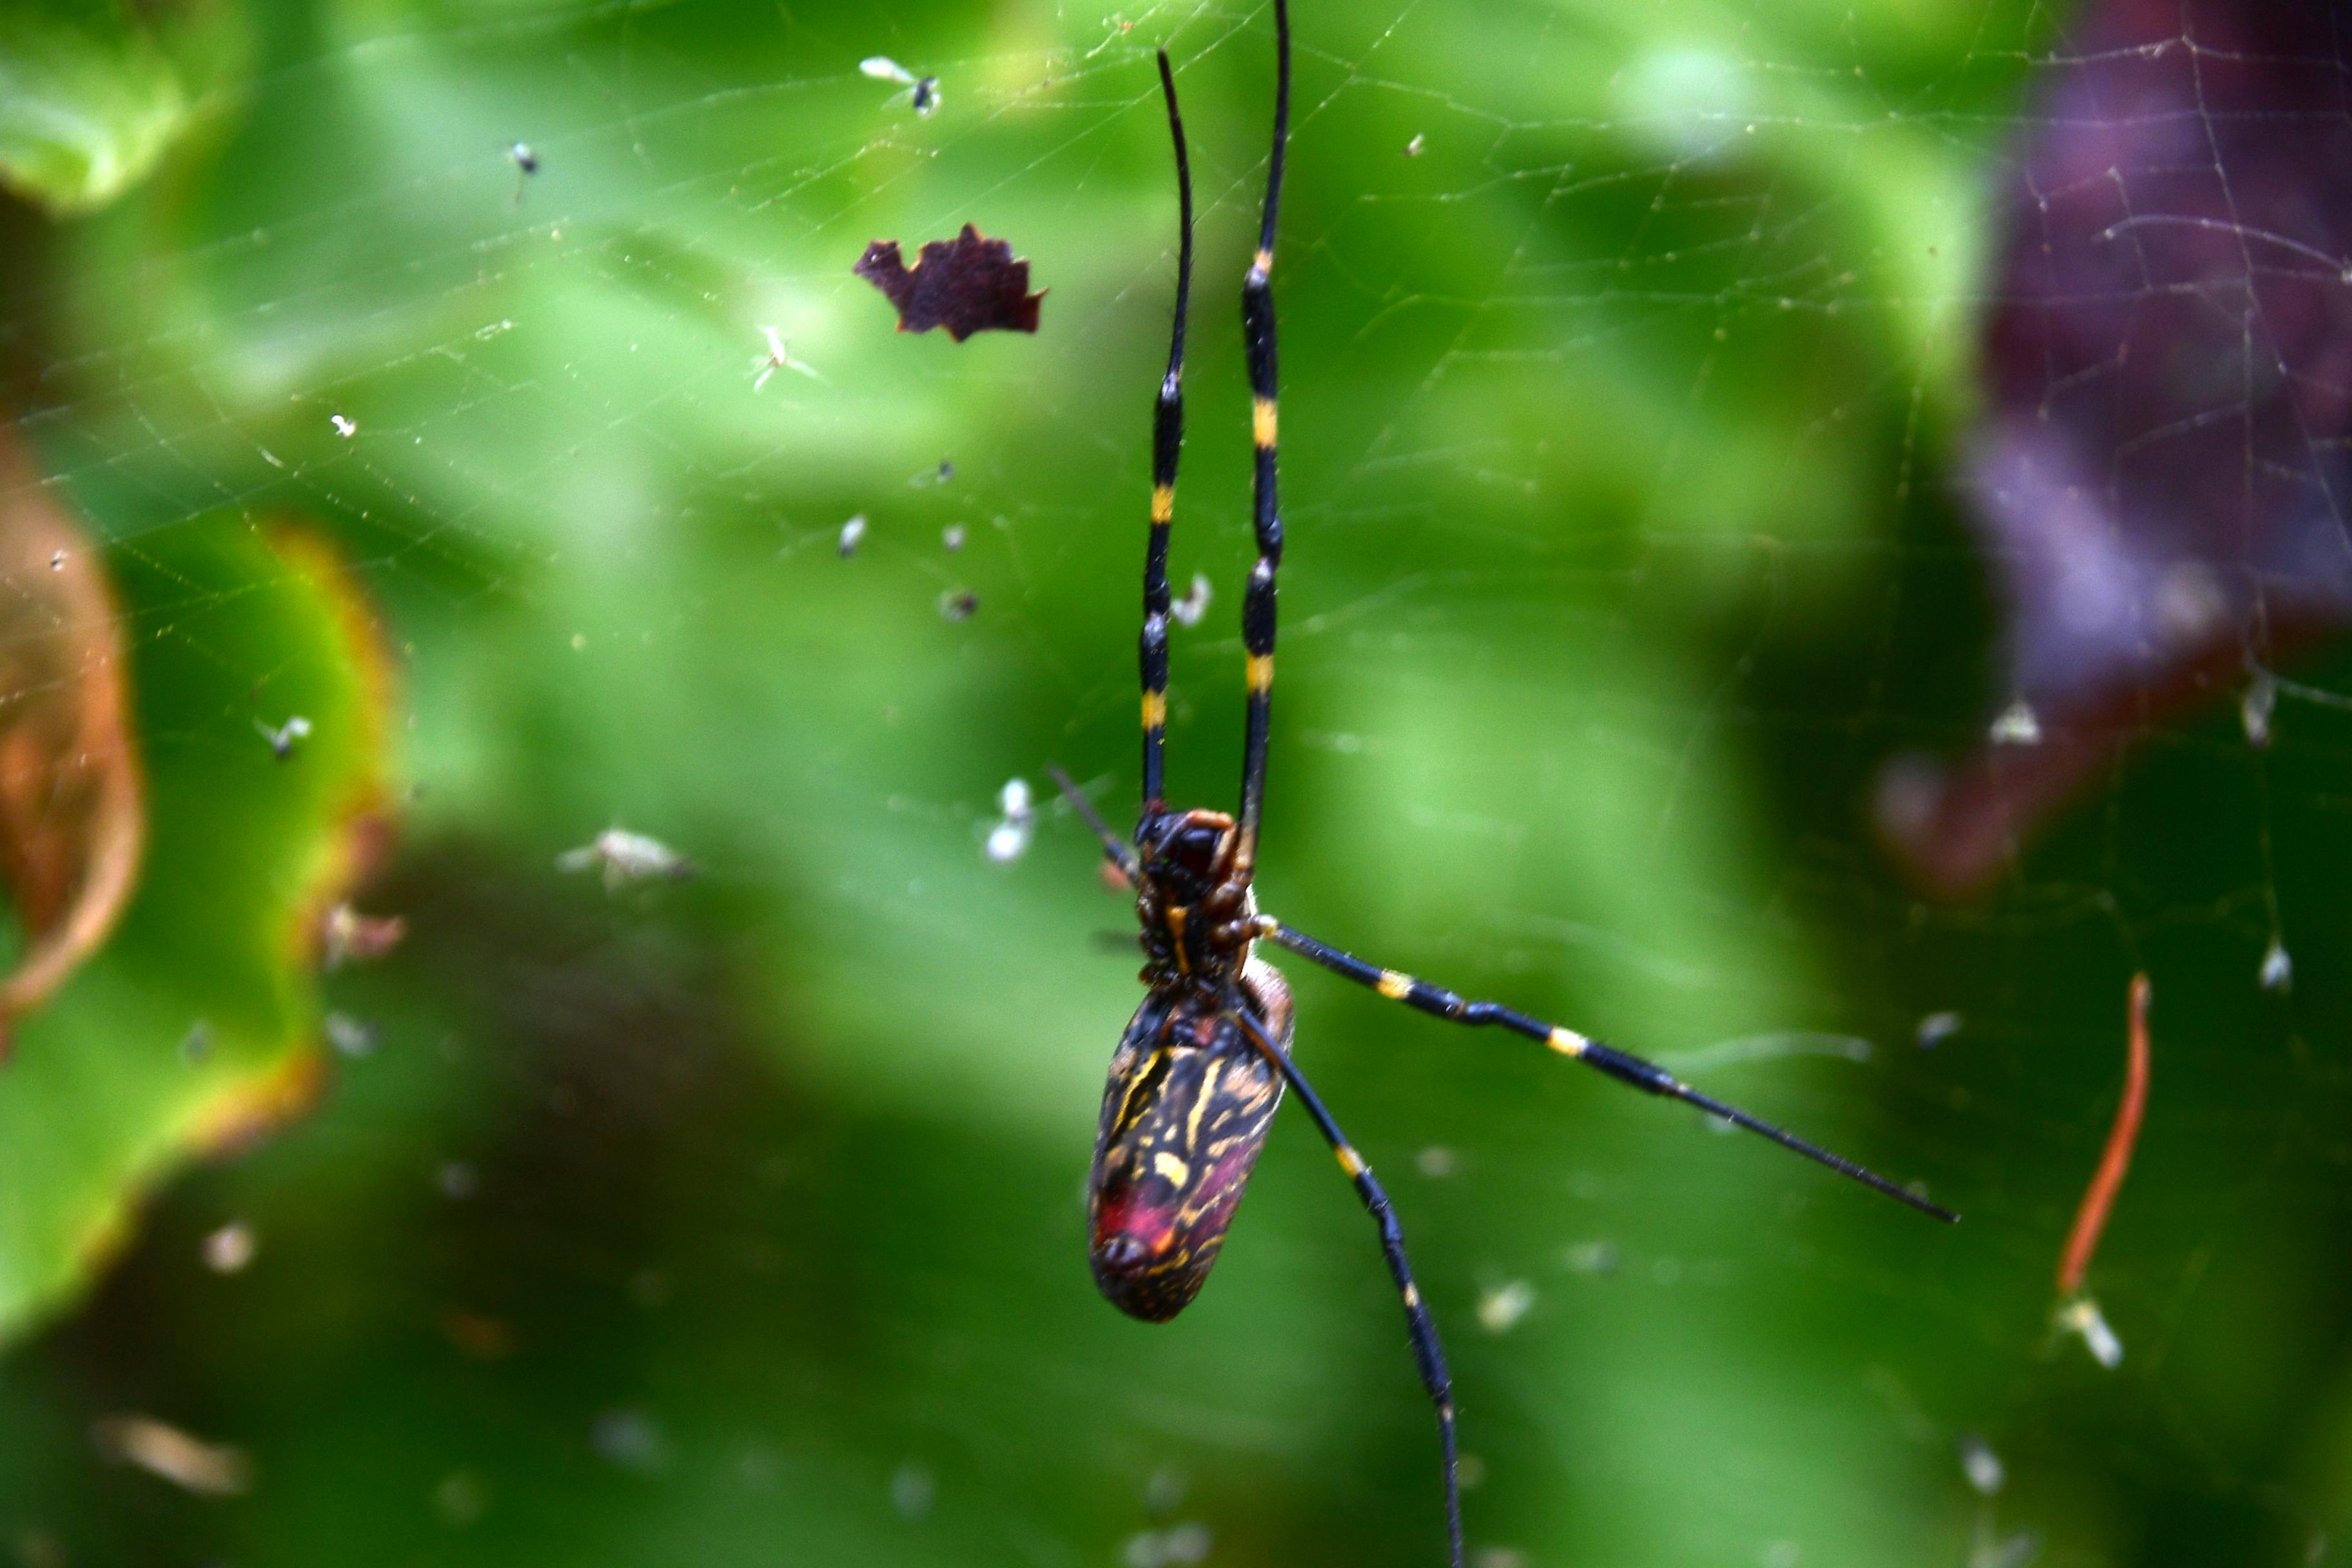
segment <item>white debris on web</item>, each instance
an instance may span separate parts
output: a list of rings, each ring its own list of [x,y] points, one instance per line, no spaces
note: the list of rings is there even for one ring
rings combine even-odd
[[[1495,1289],[1482,1293],[1476,1310],[1477,1321],[1486,1332],[1498,1335],[1507,1332],[1523,1318],[1534,1303],[1536,1294],[1532,1286],[1525,1280],[1512,1280]]]
[[[339,437],[349,439],[356,435],[358,427],[355,422],[340,413],[331,415],[331,424]]]
[[[657,879],[680,879],[693,875],[693,864],[661,841],[614,826],[598,835],[590,844],[561,854],[554,862],[559,871],[576,873],[601,867],[606,889],[613,891],[629,883]]]
[[[255,730],[268,743],[275,755],[282,762],[290,757],[297,742],[312,733],[312,725],[305,716],[294,715],[287,719],[283,724],[274,729],[258,719],[254,721]]]
[[[985,843],[985,852],[990,861],[1005,865],[1020,858],[1026,851],[1034,827],[1035,813],[1031,791],[1025,781],[1015,776],[1003,785],[999,796],[1000,820],[992,827]]]
[[[1618,1248],[1611,1241],[1594,1240],[1575,1244],[1569,1247],[1563,1257],[1564,1265],[1570,1272],[1589,1277],[1597,1277],[1612,1273],[1618,1268],[1621,1259]]]
[[[2042,739],[2042,731],[2036,712],[2024,699],[2019,698],[2000,712],[1989,728],[1989,738],[1996,745],[2030,746],[2039,744]]]
[[[257,1247],[257,1237],[251,1226],[241,1221],[231,1221],[204,1237],[201,1251],[205,1266],[214,1273],[226,1276],[240,1273],[254,1260]]]
[[[2274,937],[2269,945],[2261,963],[2258,978],[2262,988],[2266,991],[2284,994],[2292,989],[2293,960],[2280,941]]]
[[[764,339],[766,352],[752,360],[755,375],[751,390],[757,394],[777,371],[789,369],[810,379],[824,383],[827,379],[811,365],[793,357],[789,351],[788,342],[774,326],[762,324],[758,329]]]
[[[1987,1498],[1997,1494],[2005,1483],[2005,1469],[1999,1457],[1984,1440],[1973,1435],[1962,1435],[1957,1446],[1963,1471],[1972,1488]]]
[[[362,914],[348,902],[339,902],[331,908],[322,925],[323,963],[331,971],[348,963],[372,961],[388,953],[405,937],[405,920],[399,915],[373,916]]]
[[[1213,1541],[1206,1525],[1197,1521],[1182,1521],[1162,1531],[1141,1531],[1130,1536],[1123,1545],[1120,1561],[1129,1568],[1187,1568],[1205,1561]]]
[[[859,70],[869,79],[898,83],[907,87],[911,106],[919,116],[929,117],[940,106],[942,100],[938,77],[918,77],[888,57],[877,56],[860,60]]]
[[[1205,615],[1212,599],[1212,585],[1205,574],[1195,573],[1185,597],[1171,602],[1171,614],[1179,624],[1187,627],[1196,626]]]
[[[942,542],[944,549],[950,552],[961,551],[966,541],[966,531],[962,524],[952,524],[942,529]]]
[[[2124,1356],[2124,1346],[2104,1317],[2094,1299],[2086,1294],[2074,1297],[2061,1306],[2055,1316],[2055,1328],[2061,1332],[2080,1336],[2087,1350],[2102,1367],[2112,1370],[2120,1365]]]
[[[842,526],[838,534],[837,548],[840,557],[846,558],[853,556],[867,531],[867,519],[864,513],[852,515]]]
[[[2257,668],[2242,698],[2240,710],[2242,726],[2249,744],[2257,749],[2266,748],[2272,737],[2272,723],[2279,691],[2278,679],[2267,670]]]
[[[197,1496],[218,1498],[238,1496],[250,1489],[252,1468],[244,1453],[233,1446],[206,1442],[149,1415],[129,1413],[102,1417],[93,1424],[92,1436],[100,1452],[114,1460],[132,1466]]]
[[[1415,133],[1408,142],[1403,151],[1404,157],[1417,158],[1423,155],[1426,148],[1425,136],[1422,133]]]
[[[379,1044],[380,1032],[374,1026],[340,1012],[329,1013],[323,1020],[323,1028],[330,1044],[339,1054],[348,1058],[358,1059],[372,1055]]]
[[[1924,1050],[1933,1049],[1958,1034],[1964,1026],[1963,1015],[1954,1011],[1940,1011],[1925,1016],[1917,1026],[1916,1037],[1918,1047]]]

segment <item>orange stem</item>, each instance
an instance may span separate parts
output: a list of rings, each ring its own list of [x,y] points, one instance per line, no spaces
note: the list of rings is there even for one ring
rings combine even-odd
[[[2111,1207],[2126,1172],[2140,1127],[2148,1079],[2149,1051],[2147,1016],[2151,989],[2147,975],[2135,975],[2128,990],[2126,1075],[2122,1096],[2101,1160],[2076,1215],[2055,1279],[2062,1300],[2075,1293],[2096,1247]]]

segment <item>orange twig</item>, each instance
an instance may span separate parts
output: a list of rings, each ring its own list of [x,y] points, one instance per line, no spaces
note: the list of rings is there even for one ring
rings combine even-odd
[[[2141,974],[2133,977],[2128,993],[2126,1075],[2121,1100],[2099,1163],[2077,1213],[2057,1271],[2056,1283],[2061,1299],[2073,1296],[2078,1289],[2099,1240],[2110,1209],[2128,1167],[2142,1119],[2148,1077],[2149,1051],[2147,1016],[2151,989],[2147,976]]]

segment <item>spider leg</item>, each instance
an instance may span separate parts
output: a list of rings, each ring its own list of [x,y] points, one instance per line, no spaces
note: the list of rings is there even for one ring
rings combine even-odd
[[[1064,796],[1101,842],[1107,858],[1132,880],[1139,868],[1134,849],[1118,837],[1093,805],[1064,770],[1057,765],[1049,765],[1046,771]]]
[[[1549,1048],[1651,1094],[1685,1102],[1753,1132],[1939,1220],[1956,1224],[1958,1215],[1912,1193],[1886,1178],[1762,1120],[1693,1089],[1656,1065],[1564,1027],[1552,1025],[1490,1001],[1473,1001],[1397,971],[1381,968],[1286,927],[1268,917],[1258,917],[1255,934],[1393,1000],[1444,1020],[1471,1026],[1498,1026],[1546,1044]]]
[[[1254,522],[1258,557],[1247,581],[1243,613],[1248,702],[1234,875],[1245,884],[1254,869],[1264,795],[1276,636],[1276,579],[1284,543],[1276,494],[1276,331],[1270,277],[1287,133],[1291,83],[1291,40],[1286,0],[1276,0],[1277,84],[1271,153],[1258,246],[1243,284],[1242,307],[1245,356],[1253,397],[1254,468]]]
[[[1247,1008],[1238,1003],[1230,1009],[1254,1047],[1280,1071],[1329,1146],[1378,1229],[1383,1252],[1400,1295],[1420,1377],[1435,1410],[1441,1436],[1451,1568],[1463,1568],[1464,1558],[1455,1409],[1453,1401],[1450,1375],[1438,1333],[1412,1276],[1401,1229],[1388,1195],[1363,1158],[1356,1151],[1290,1057],[1272,1044]]]
[[[1173,145],[1180,192],[1181,245],[1169,363],[1155,405],[1150,522],[1144,573],[1143,625],[1139,645],[1141,688],[1143,822],[1164,809],[1163,749],[1168,678],[1168,623],[1171,603],[1167,564],[1175,485],[1183,431],[1181,373],[1193,250],[1193,205],[1186,144],[1169,57],[1162,48],[1158,62]]]

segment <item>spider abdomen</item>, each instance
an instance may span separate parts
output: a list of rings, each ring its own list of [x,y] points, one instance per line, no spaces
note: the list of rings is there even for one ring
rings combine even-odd
[[[1153,1322],[1171,1320],[1196,1297],[1221,1248],[1283,1093],[1282,1077],[1251,1040],[1243,1015],[1263,1037],[1287,1053],[1292,1010],[1286,989],[1271,967],[1253,961],[1244,971],[1239,999],[1174,984],[1149,994],[1119,1043],[1107,1085],[1089,1184],[1090,1259],[1097,1284],[1107,1300],[1132,1316]]]

